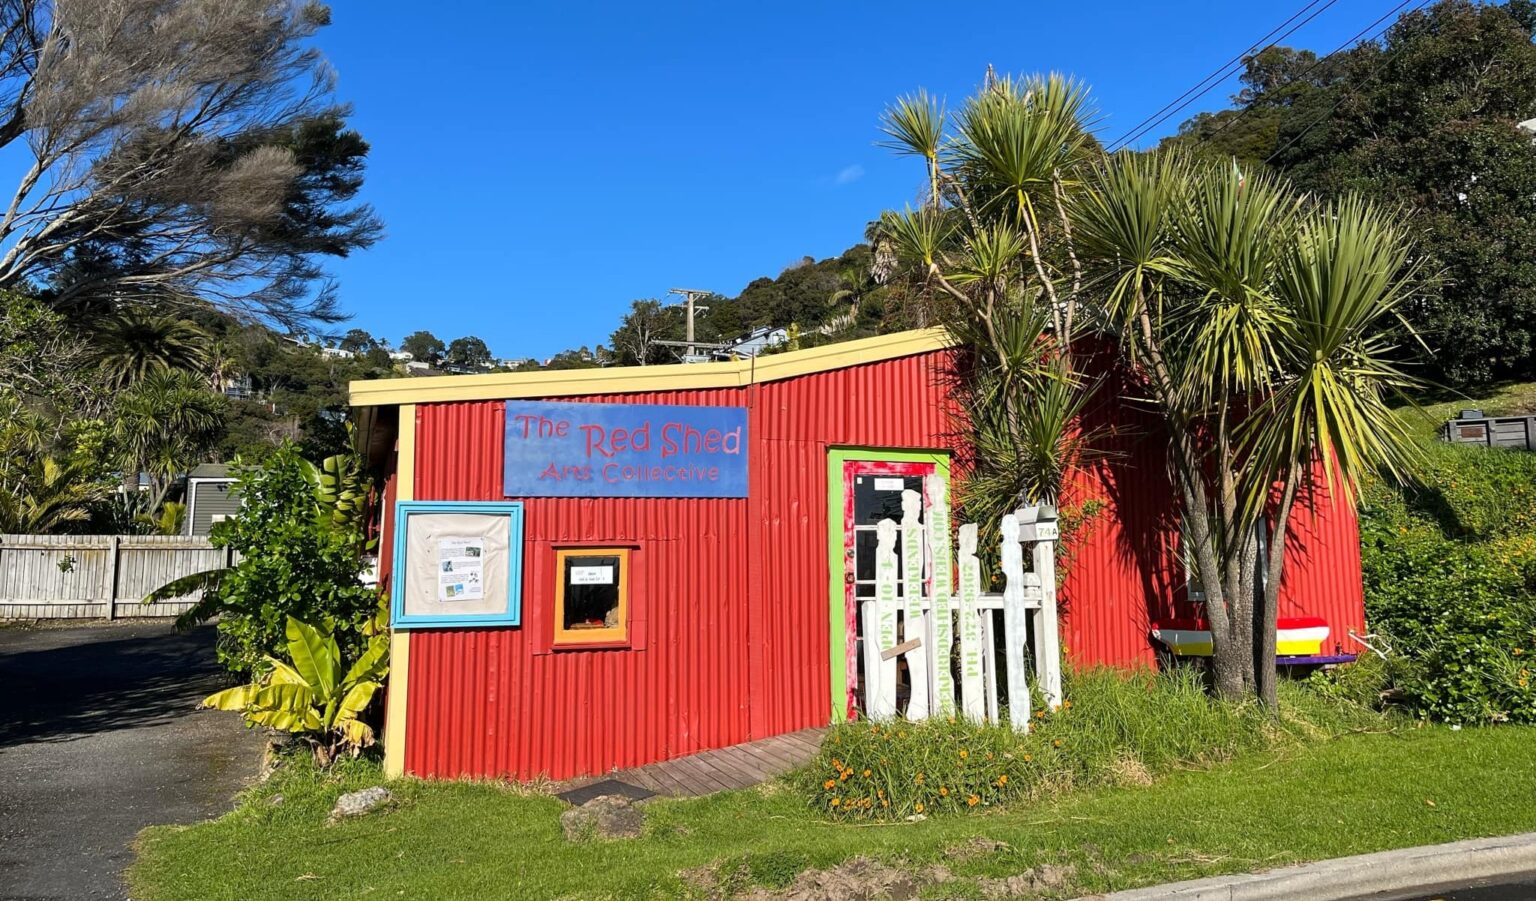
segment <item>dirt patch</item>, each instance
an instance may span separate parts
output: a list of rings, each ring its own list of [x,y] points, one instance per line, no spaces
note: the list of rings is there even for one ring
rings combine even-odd
[[[1127,787],[1144,787],[1152,785],[1154,781],[1152,774],[1141,760],[1133,754],[1126,753],[1118,757],[1110,766],[1110,774],[1115,784]]]
[[[1055,890],[1065,887],[1076,873],[1075,866],[1045,864],[1012,876],[997,878],[984,878],[977,880],[977,885],[983,897],[990,900],[1029,897],[1044,891]]]
[[[834,867],[823,869],[807,869],[798,873],[786,887],[770,888],[748,884],[751,878],[741,861],[731,861],[684,871],[679,875],[691,889],[711,899],[742,899],[746,901],[904,901],[917,898],[925,887],[949,882],[954,877],[947,867],[937,865],[915,870],[862,857],[854,857]]]
[[[980,857],[1008,850],[1010,846],[1006,843],[983,836],[974,836],[965,842],[946,848],[944,852],[945,859],[957,862],[964,862]]]

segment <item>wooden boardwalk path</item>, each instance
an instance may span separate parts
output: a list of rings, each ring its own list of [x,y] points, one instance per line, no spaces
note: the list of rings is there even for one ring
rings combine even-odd
[[[826,728],[812,728],[723,748],[711,750],[635,768],[569,781],[560,786],[565,791],[611,779],[641,787],[658,795],[681,797],[699,796],[721,791],[746,788],[773,779],[811,760],[818,752]]]

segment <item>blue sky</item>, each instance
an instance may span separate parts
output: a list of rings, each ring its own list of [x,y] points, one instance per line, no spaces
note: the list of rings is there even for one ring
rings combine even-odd
[[[859,240],[867,221],[918,196],[919,165],[876,146],[878,114],[892,98],[922,86],[956,103],[976,87],[988,62],[1004,73],[1063,71],[1089,82],[1105,139],[1118,137],[1291,16],[1303,2],[1020,2],[622,3],[335,0],[332,24],[318,40],[340,75],[340,95],[355,105],[354,125],[372,145],[365,195],[386,221],[387,237],[373,248],[332,267],[353,323],[393,342],[422,327],[444,339],[477,334],[501,357],[544,357],[563,348],[604,343],[630,301],[683,286],[734,294],[755,277],[775,274],[804,255],[832,256]],[[1395,5],[1382,0],[1337,0],[1286,42],[1328,52]],[[1152,133],[1152,141],[1198,109],[1221,108],[1235,88],[1234,78]]]

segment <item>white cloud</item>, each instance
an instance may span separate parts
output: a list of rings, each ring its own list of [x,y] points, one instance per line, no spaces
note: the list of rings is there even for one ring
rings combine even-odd
[[[864,168],[858,164],[852,164],[841,169],[836,175],[834,179],[834,184],[839,186],[849,184],[862,178],[865,174]]]

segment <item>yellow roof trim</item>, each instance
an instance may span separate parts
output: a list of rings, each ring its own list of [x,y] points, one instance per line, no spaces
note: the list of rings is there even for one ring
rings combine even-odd
[[[943,328],[903,332],[761,357],[724,362],[583,370],[569,370],[392,379],[361,380],[350,382],[350,403],[357,407],[461,401],[574,396],[596,394],[740,387],[899,358],[948,348],[953,342]]]

